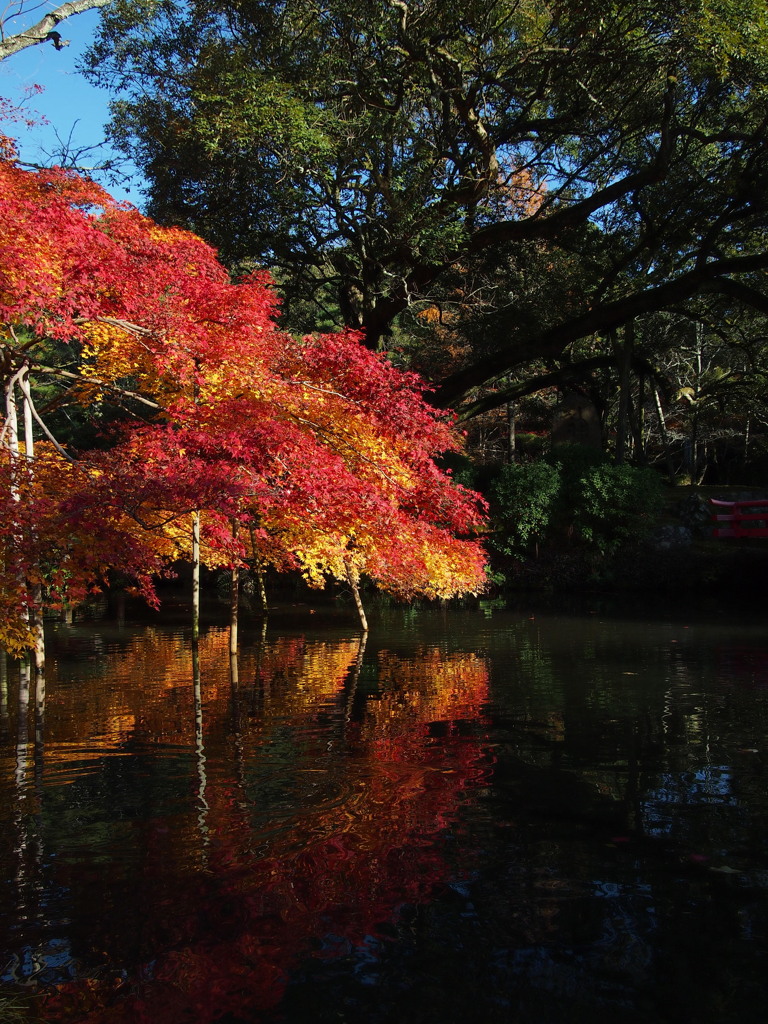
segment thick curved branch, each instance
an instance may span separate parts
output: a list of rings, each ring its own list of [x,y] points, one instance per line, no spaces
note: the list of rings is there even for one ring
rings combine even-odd
[[[725,278],[714,281],[709,285],[707,290],[733,298],[742,304],[753,308],[763,314],[768,314],[768,296],[748,285],[730,278]]]
[[[69,44],[69,40],[63,40],[56,28],[63,20],[91,9],[106,6],[112,0],[70,0],[44,16],[36,25],[15,34],[0,39],[0,60],[5,59],[26,48],[50,41],[57,50]]]
[[[596,356],[576,363],[570,363],[548,373],[536,376],[498,390],[464,406],[459,411],[459,419],[465,421],[473,418],[485,412],[552,386],[572,386],[589,380],[592,370],[618,365],[616,355]],[[656,384],[664,388],[666,383],[654,366],[643,357],[634,356],[631,361],[631,368],[637,374],[641,374],[654,380]]]
[[[752,297],[751,305],[756,305],[758,292],[740,285],[728,275],[753,272],[768,268],[768,251],[752,255],[714,260],[693,269],[673,280],[601,305],[539,333],[530,335],[514,347],[499,349],[478,360],[470,366],[451,375],[441,382],[431,399],[439,407],[450,407],[475,388],[492,381],[532,358],[546,356],[556,357],[572,342],[620,326],[636,317],[663,309],[706,291],[734,294],[737,289],[744,302],[747,290]]]

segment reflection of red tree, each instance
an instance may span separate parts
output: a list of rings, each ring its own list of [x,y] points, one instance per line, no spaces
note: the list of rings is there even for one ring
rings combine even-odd
[[[456,819],[463,792],[482,779],[488,763],[472,729],[458,730],[457,721],[478,722],[488,692],[485,662],[471,654],[446,654],[431,648],[410,659],[384,652],[379,659],[380,697],[367,703],[360,721],[346,723],[343,769],[345,790],[304,808],[282,830],[266,838],[255,834],[246,790],[235,769],[207,787],[205,867],[190,874],[190,854],[166,835],[148,855],[147,878],[150,900],[156,871],[169,874],[159,861],[168,859],[180,867],[188,891],[177,907],[169,906],[165,935],[174,937],[141,972],[114,988],[82,982],[62,987],[45,1001],[47,1020],[80,1020],[92,1023],[213,1021],[227,1013],[253,1021],[275,1009],[282,997],[288,973],[306,955],[330,958],[348,952],[395,918],[403,904],[422,902],[450,875],[440,838]],[[274,723],[289,720],[297,730],[344,687],[358,644],[312,644],[302,641],[285,651],[280,643],[262,652],[257,676],[265,704],[261,716],[241,729],[243,763],[253,764]],[[219,732],[216,710],[229,696],[222,681],[208,687],[210,735]],[[201,847],[190,826],[182,830],[184,844]]]

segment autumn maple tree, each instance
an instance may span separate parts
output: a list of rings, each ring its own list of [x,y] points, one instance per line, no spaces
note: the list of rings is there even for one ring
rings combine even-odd
[[[61,170],[25,171],[10,158],[0,162],[0,374],[5,392],[0,591],[5,621],[0,640],[14,651],[32,645],[32,624],[44,604],[78,600],[114,569],[132,577],[144,595],[154,600],[153,577],[174,559],[191,556],[193,521],[202,522],[202,559],[210,565],[235,565],[250,557],[281,569],[299,569],[315,587],[333,578],[356,584],[362,574],[399,596],[445,597],[482,588],[485,562],[475,535],[483,524],[477,496],[457,485],[435,463],[435,456],[460,444],[448,420],[423,401],[421,381],[366,349],[354,332],[294,338],[275,327],[277,301],[267,274],[253,273],[234,284],[207,243],[186,230],[161,227],[82,177]],[[105,401],[125,407],[122,422],[83,451],[62,443],[48,427],[46,409],[35,396],[42,382],[57,384],[53,405],[94,413]]]

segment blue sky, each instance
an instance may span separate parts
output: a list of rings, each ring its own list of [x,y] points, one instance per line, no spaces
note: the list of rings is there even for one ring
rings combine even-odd
[[[21,124],[5,124],[1,130],[18,140],[21,160],[48,165],[52,161],[48,155],[61,149],[57,136],[66,141],[71,135],[73,148],[96,145],[104,141],[104,125],[108,118],[109,94],[87,83],[75,68],[93,38],[100,14],[97,10],[71,17],[60,24],[59,29],[63,38],[70,40],[70,45],[57,52],[50,43],[30,47],[0,62],[0,94],[15,104],[21,104],[30,86],[41,85],[45,91],[26,100],[23,108],[32,114],[43,115],[49,122],[28,128]],[[142,200],[139,175],[134,171],[133,178],[119,186],[96,173],[94,177],[118,199],[127,199],[140,207]],[[86,155],[84,161],[89,167],[110,154],[107,148]]]

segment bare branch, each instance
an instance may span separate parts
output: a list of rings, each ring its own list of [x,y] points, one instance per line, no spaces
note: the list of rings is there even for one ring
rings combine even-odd
[[[130,399],[146,406],[154,410],[160,410],[161,406],[156,402],[145,397],[139,393],[123,388],[118,385],[100,378],[79,374],[53,367],[31,360],[30,365],[38,372],[55,377],[90,386],[98,386],[121,397]]]
[[[27,372],[20,380],[20,385],[22,393],[29,407],[31,414],[45,435],[52,444],[57,452],[68,462],[75,464],[76,460],[70,456],[57,440],[40,416],[32,399]]]
[[[88,10],[105,6],[112,0],[70,0],[43,17],[38,23],[22,31],[0,39],[0,60],[3,60],[26,48],[50,41],[57,50],[69,44],[69,40],[63,40],[56,28],[65,19]]]

